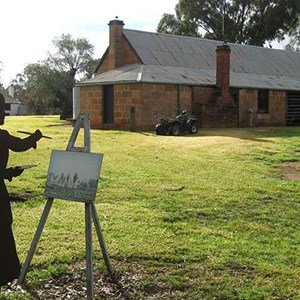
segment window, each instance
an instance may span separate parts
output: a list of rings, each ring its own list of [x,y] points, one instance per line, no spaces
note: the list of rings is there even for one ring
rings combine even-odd
[[[267,90],[258,90],[258,103],[257,112],[260,113],[268,113],[269,111],[269,91]]]

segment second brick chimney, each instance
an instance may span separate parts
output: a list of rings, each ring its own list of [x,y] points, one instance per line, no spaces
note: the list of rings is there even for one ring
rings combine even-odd
[[[217,46],[216,53],[216,85],[217,89],[220,93],[220,96],[218,102],[222,105],[227,105],[232,103],[232,99],[229,88],[230,88],[230,56],[231,50],[229,46],[225,43],[221,46]]]
[[[116,19],[115,20],[111,20],[108,24],[110,28],[109,33],[109,54],[108,52],[109,58],[109,69],[113,69],[117,68],[122,65],[122,39],[124,22],[120,20]]]

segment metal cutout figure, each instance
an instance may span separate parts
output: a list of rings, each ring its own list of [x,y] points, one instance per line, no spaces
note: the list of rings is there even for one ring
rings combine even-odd
[[[24,168],[13,167],[7,168],[7,165],[9,157],[9,151],[19,152],[27,150],[31,148],[36,148],[37,142],[42,136],[41,131],[37,129],[33,134],[23,139],[10,135],[8,131],[0,129],[0,287],[6,285],[15,279],[17,279],[20,273],[20,264],[16,249],[12,228],[13,219],[9,195],[5,184],[5,180],[12,181],[13,178],[21,175],[24,170]],[[0,125],[3,125],[5,120],[5,97],[0,93]]]

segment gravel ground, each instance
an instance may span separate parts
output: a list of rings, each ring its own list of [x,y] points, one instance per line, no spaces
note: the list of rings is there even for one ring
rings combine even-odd
[[[93,273],[94,277],[94,299],[123,299],[127,300],[136,299],[171,299],[173,293],[172,288],[165,283],[158,281],[158,274],[148,274],[143,267],[136,262],[130,263],[130,271],[121,272],[114,270],[123,269],[124,262],[111,261],[114,271],[114,278],[111,278],[106,269],[94,269]],[[86,277],[85,273],[84,262],[76,262],[67,273],[63,273],[58,276],[45,280],[40,280],[32,286],[29,279],[26,278],[24,286],[20,287],[15,283],[2,290],[1,296],[5,299],[28,299],[32,300],[53,299],[86,299]],[[17,298],[15,295],[22,296],[22,298]],[[129,264],[128,260],[125,264]]]

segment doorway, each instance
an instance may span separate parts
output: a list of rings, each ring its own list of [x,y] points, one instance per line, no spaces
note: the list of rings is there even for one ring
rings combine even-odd
[[[114,94],[113,85],[107,85],[103,87],[103,123],[106,124],[113,124],[114,122]]]

